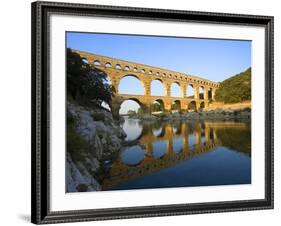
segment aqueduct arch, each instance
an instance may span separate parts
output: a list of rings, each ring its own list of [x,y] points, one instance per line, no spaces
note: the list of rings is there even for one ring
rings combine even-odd
[[[145,88],[143,83],[139,77],[133,74],[127,74],[125,75],[121,78],[120,79],[118,83],[118,89],[117,87],[118,92],[120,95],[125,94],[134,94],[132,93],[125,93],[121,91],[121,87],[122,89],[125,81],[129,79],[134,82],[134,86],[137,86],[133,88],[137,89],[141,89],[141,93],[140,91],[139,95],[144,95],[146,93]]]
[[[164,101],[160,98],[155,100],[151,103],[153,104],[156,103],[160,105],[160,107],[162,110],[163,112],[165,109],[165,105]]]
[[[151,93],[149,93],[153,96],[156,94],[154,93],[158,93],[158,95],[155,96],[163,96],[167,95],[167,90],[166,90],[162,80],[159,78],[156,79],[152,80],[150,85],[151,89]],[[161,86],[162,90],[153,90],[153,86],[157,86],[157,83]],[[160,93],[162,94],[159,95],[159,93]],[[157,88],[159,88],[158,86]],[[162,91],[164,92],[161,92]]]
[[[214,99],[215,93],[220,84],[197,76],[177,72],[165,69],[142,64],[136,63],[114,58],[99,55],[75,50],[73,50],[83,58],[87,60],[88,63],[105,72],[110,79],[113,87],[115,88],[116,94],[112,101],[111,107],[114,117],[118,118],[119,107],[123,100],[131,98],[137,99],[141,103],[148,108],[155,100],[159,98],[163,100],[166,111],[171,111],[172,104],[175,100],[179,100],[181,104],[181,110],[188,110],[188,107],[191,102],[195,103],[196,110],[199,110],[201,102],[199,92],[200,87],[203,87],[204,105],[206,107],[208,106],[210,99]],[[144,95],[135,95],[119,94],[118,87],[120,81],[123,77],[128,75],[132,75],[138,78],[142,82],[144,89]],[[153,80],[161,80],[165,90],[166,96],[151,96],[151,84]],[[182,93],[182,97],[171,97],[171,87],[173,83],[179,84]],[[187,97],[186,92],[187,88],[190,84],[194,90],[194,97]]]
[[[191,111],[196,111],[196,102],[195,101],[191,101],[188,105],[188,109],[186,110]]]

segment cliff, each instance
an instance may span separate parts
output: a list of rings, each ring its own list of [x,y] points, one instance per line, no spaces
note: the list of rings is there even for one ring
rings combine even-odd
[[[100,190],[101,188],[99,183],[102,179],[102,176],[106,174],[106,166],[118,153],[122,146],[122,142],[126,135],[124,131],[115,122],[109,112],[101,109],[90,109],[71,103],[67,103],[67,142],[66,165],[66,182],[67,180],[66,192],[87,191]]]

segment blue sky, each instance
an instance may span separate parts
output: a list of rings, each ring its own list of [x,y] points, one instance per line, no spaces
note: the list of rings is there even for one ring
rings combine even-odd
[[[93,53],[148,65],[154,66],[179,72],[194,75],[218,82],[222,81],[246,69],[251,66],[251,41],[227,40],[188,38],[164,37],[146,36],[124,35],[107,34],[85,33],[67,32],[67,47],[74,49]],[[128,77],[121,80],[119,88],[120,93],[128,93],[143,94],[142,85],[136,79]],[[156,90],[155,95],[160,95],[164,92],[160,84],[152,84],[152,90]],[[171,90],[171,96],[176,96],[180,95],[180,91],[175,88]],[[129,109],[126,106],[125,110]]]

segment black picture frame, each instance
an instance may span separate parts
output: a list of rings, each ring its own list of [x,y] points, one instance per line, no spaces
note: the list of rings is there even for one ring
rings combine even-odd
[[[50,2],[34,2],[32,5],[32,187],[32,198],[31,221],[37,224],[100,220],[143,217],[165,216],[174,215],[250,210],[269,209],[273,208],[273,114],[273,33],[273,24],[274,18],[270,16],[247,15],[173,10],[123,7]],[[100,209],[76,210],[57,212],[50,211],[50,198],[49,193],[50,189],[49,166],[50,162],[49,149],[50,143],[49,134],[50,124],[48,116],[50,108],[49,97],[49,72],[48,68],[49,64],[48,30],[49,18],[50,13],[110,17],[135,18],[149,20],[170,20],[182,22],[211,23],[234,25],[259,26],[265,27],[265,110],[265,199],[254,200],[188,204],[181,204],[135,207]]]

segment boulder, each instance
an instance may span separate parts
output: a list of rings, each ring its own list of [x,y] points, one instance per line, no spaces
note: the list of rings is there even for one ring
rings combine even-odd
[[[103,161],[110,160],[116,155],[122,146],[123,138],[127,136],[123,129],[115,123],[110,113],[104,110],[100,109],[91,110],[74,104],[68,103],[67,109],[69,114],[75,119],[75,130],[77,134],[87,142],[87,147],[86,154],[81,161],[81,159],[73,161],[70,154],[67,153],[66,171],[67,179],[67,192],[102,190],[98,182],[95,178],[95,174],[101,167]]]
[[[66,159],[66,180],[67,184],[66,185],[66,192],[90,191],[94,191],[101,190],[101,187],[97,180],[89,173],[86,167],[82,164],[78,164],[73,162],[71,157],[67,152]]]

